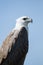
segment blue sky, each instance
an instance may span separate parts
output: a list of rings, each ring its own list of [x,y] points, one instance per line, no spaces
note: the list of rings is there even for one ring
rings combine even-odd
[[[13,27],[15,27],[16,20],[18,17],[25,16],[23,15],[29,16],[33,19],[33,23],[28,26],[29,28],[28,33],[29,31],[29,36],[28,34],[29,40],[29,50],[27,55],[26,58],[24,65],[43,65],[43,0],[0,0],[0,45],[1,45],[3,41],[11,30],[12,30]]]

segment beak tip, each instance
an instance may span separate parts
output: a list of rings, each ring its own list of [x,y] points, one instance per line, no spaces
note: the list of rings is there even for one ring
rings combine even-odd
[[[33,19],[31,19],[31,24],[33,21]]]

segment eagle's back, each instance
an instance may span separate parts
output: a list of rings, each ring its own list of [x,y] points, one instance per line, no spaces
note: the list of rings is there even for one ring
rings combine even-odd
[[[3,59],[0,65],[23,65],[24,63],[25,58],[28,51],[28,33],[27,30],[25,29],[25,27],[22,27],[21,30],[19,31],[19,33],[17,33],[16,29],[15,32],[12,34],[12,36],[10,35],[14,39],[11,41],[11,50],[9,51],[9,47],[7,51],[7,55],[5,59]],[[4,45],[6,45],[6,43],[7,43],[8,46],[9,42],[8,43],[7,42],[5,43],[5,41],[4,40],[3,47],[4,47]],[[10,38],[9,36],[8,38]],[[15,35],[16,34],[16,35]],[[12,36],[13,36],[13,37]],[[7,38],[6,38],[7,39]],[[8,40],[9,40],[9,39]],[[4,53],[4,52],[3,53]]]

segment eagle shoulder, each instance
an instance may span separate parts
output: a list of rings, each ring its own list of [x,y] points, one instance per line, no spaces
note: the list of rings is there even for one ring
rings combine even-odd
[[[8,54],[9,51],[10,53],[13,42],[16,43],[15,42],[18,36],[19,31],[13,30],[15,31],[11,32],[10,33],[3,42],[1,47],[0,48],[0,64],[4,58],[5,60]],[[14,40],[15,41],[13,41],[13,40]]]

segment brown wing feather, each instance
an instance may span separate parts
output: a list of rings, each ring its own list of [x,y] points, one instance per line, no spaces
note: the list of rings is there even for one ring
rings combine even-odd
[[[2,65],[23,65],[26,55],[28,51],[28,37],[27,30],[23,27],[20,31],[18,35],[17,39],[15,38],[14,38],[12,43],[13,45],[11,46],[11,50],[12,51],[8,52],[8,54],[6,58],[5,60],[4,58],[1,64]],[[15,43],[14,41],[16,39]],[[14,34],[13,33],[13,35],[14,35]]]
[[[8,54],[8,52],[12,51],[11,50],[11,46],[12,46],[13,39],[14,39],[14,43],[15,43],[16,39],[15,40],[14,38],[16,38],[17,38],[18,34],[19,31],[13,30],[15,31],[11,32],[3,42],[2,46],[0,48],[0,64],[4,58],[5,60]]]

